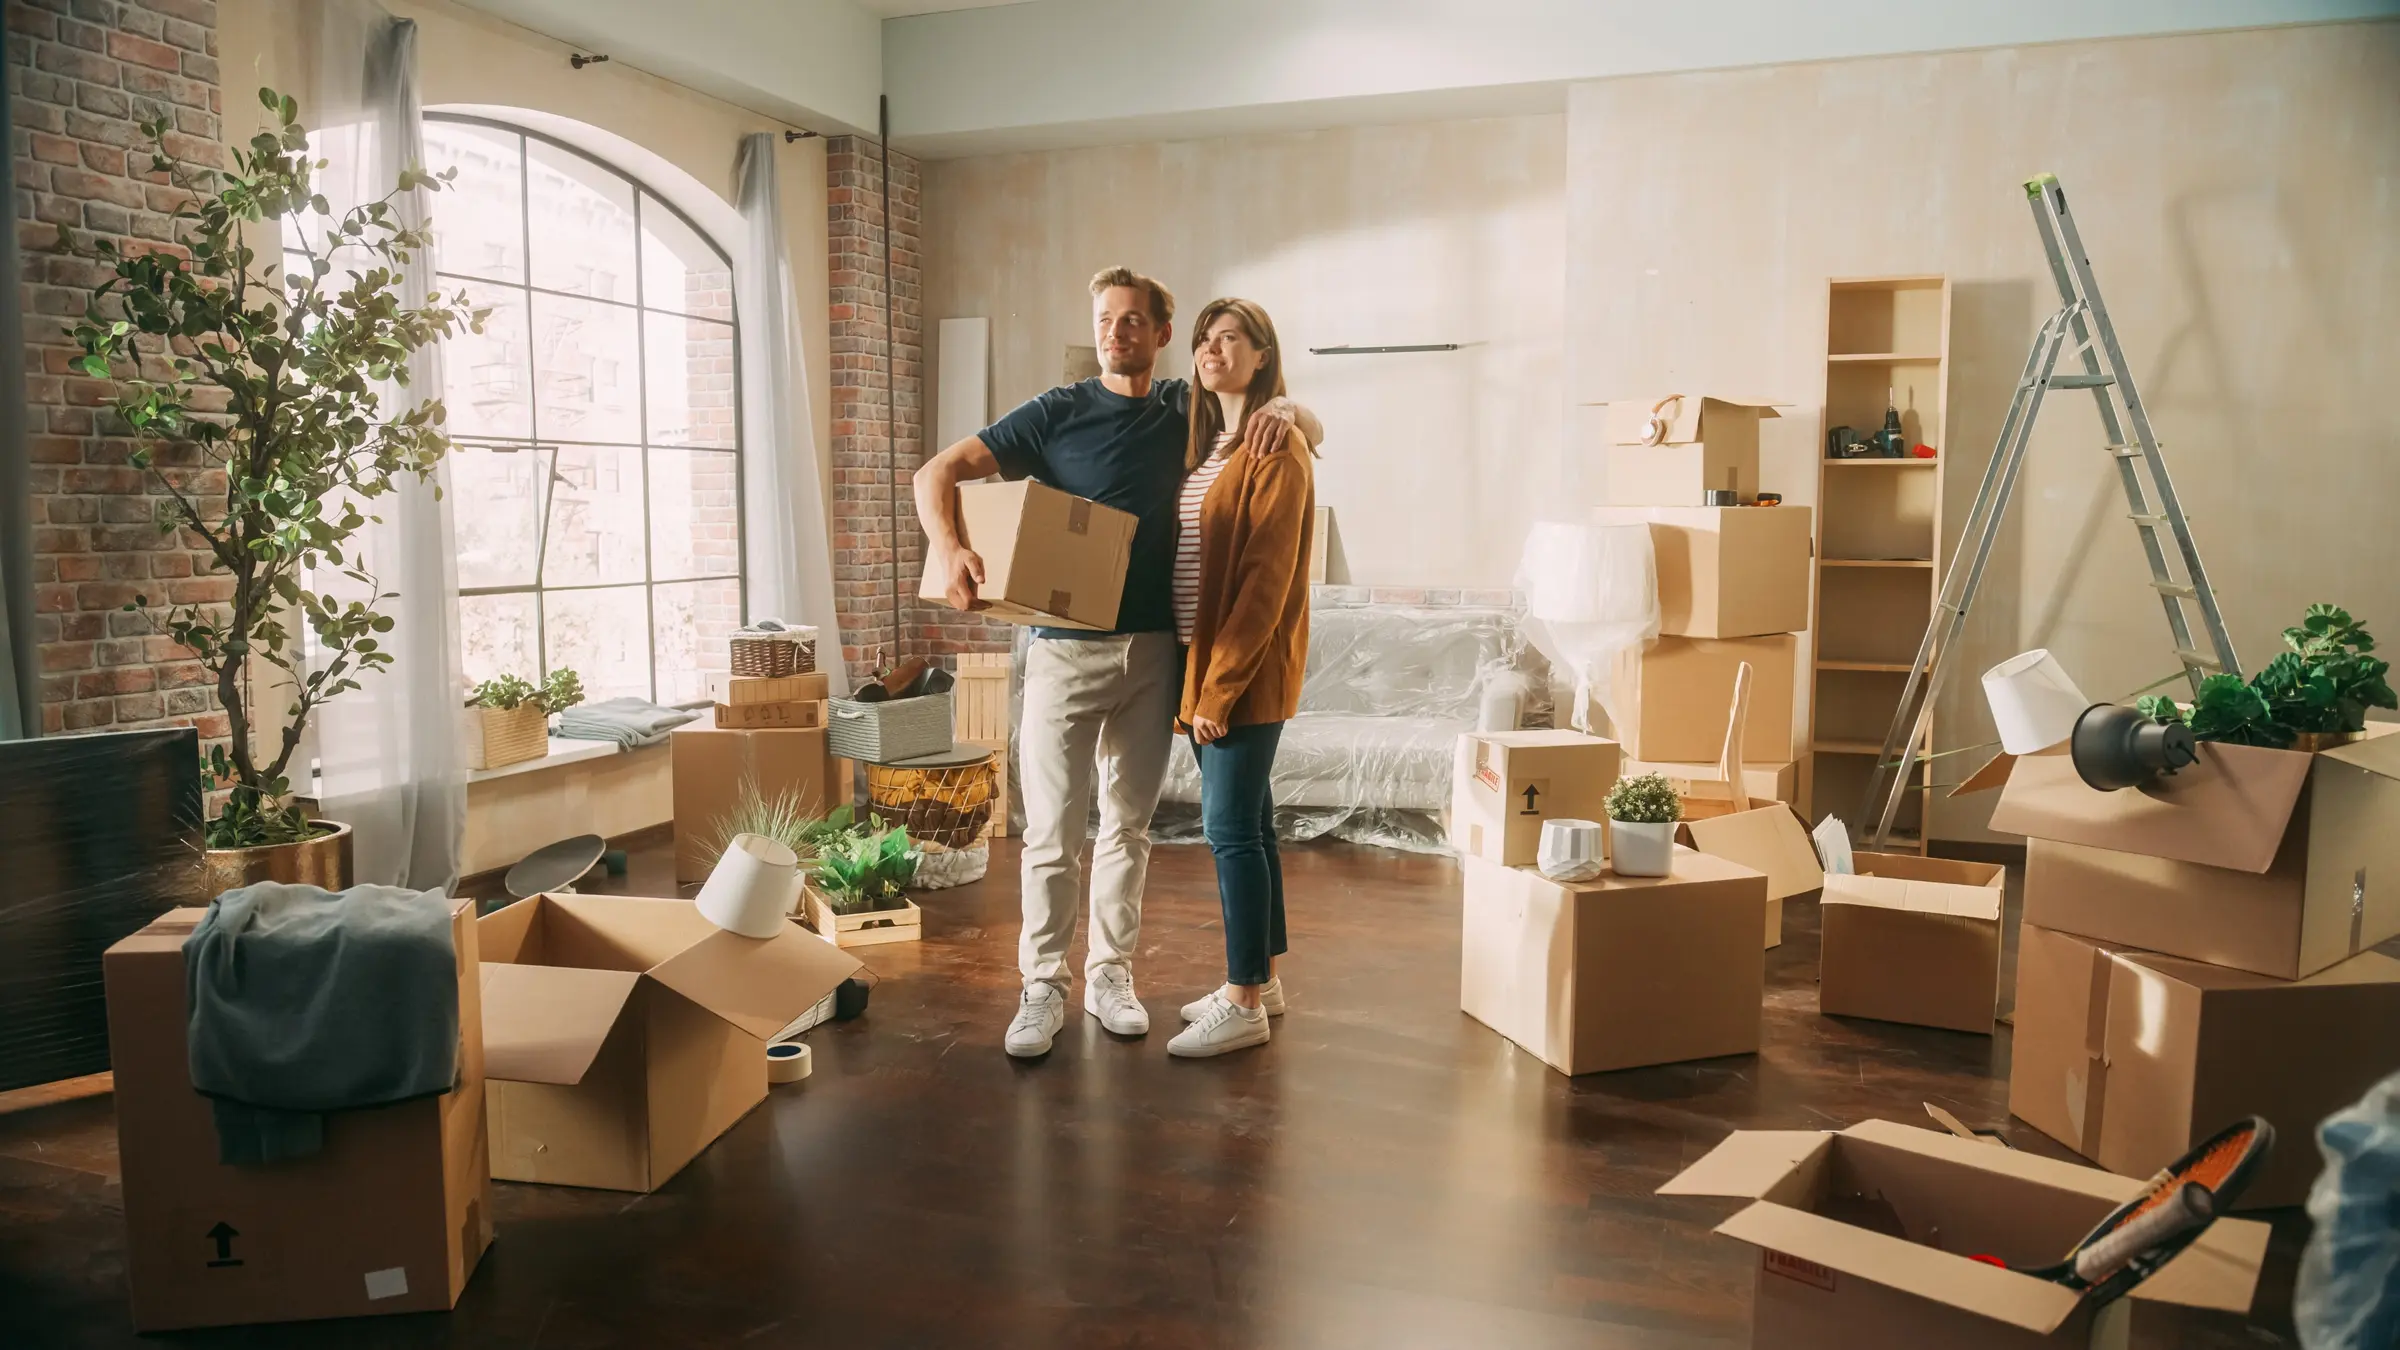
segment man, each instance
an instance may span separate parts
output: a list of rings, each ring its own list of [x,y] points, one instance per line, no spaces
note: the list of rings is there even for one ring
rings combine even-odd
[[[913,477],[916,510],[928,538],[928,570],[958,609],[975,608],[984,564],[961,537],[956,486],[991,475],[1029,479],[1133,513],[1138,520],[1115,630],[1037,629],[1027,656],[1018,746],[1026,824],[1022,846],[1020,966],[1025,988],[1003,1044],[1012,1057],[1046,1055],[1064,1021],[1079,872],[1097,762],[1101,831],[1094,848],[1084,1009],[1113,1034],[1140,1037],[1150,1026],[1131,979],[1153,817],[1167,768],[1182,677],[1170,594],[1190,392],[1185,380],[1153,378],[1154,363],[1172,335],[1173,298],[1160,283],[1119,266],[1099,273],[1090,284],[1100,377],[1048,391],[930,459]],[[1312,444],[1322,437],[1312,416],[1280,400],[1250,420],[1250,445],[1280,446],[1297,419]]]

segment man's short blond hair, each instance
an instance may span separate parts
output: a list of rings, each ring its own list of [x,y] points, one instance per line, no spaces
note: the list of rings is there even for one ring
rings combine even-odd
[[[1174,299],[1170,291],[1158,281],[1120,265],[1102,270],[1092,278],[1089,289],[1095,298],[1112,288],[1127,287],[1142,291],[1148,296],[1150,311],[1155,322],[1163,327],[1172,321],[1174,310]]]

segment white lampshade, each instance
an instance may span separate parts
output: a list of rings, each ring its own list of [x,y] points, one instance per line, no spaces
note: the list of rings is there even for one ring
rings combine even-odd
[[[2012,755],[2029,755],[2068,739],[2078,718],[2092,704],[2047,649],[2034,649],[2004,661],[1982,674],[1982,683],[2005,751]]]
[[[778,935],[797,903],[801,888],[798,857],[791,848],[773,839],[755,834],[740,834],[730,842],[696,898],[697,909],[718,927],[745,937],[763,939]]]

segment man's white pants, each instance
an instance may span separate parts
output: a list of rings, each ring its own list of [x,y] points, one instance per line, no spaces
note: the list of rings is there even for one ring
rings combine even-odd
[[[1081,639],[1035,638],[1027,651],[1018,751],[1025,824],[1022,849],[1020,969],[1026,982],[1046,981],[1064,990],[1078,899],[1079,857],[1086,838],[1097,768],[1100,834],[1093,848],[1090,932],[1086,976],[1106,965],[1127,966],[1138,944],[1141,901],[1150,849],[1149,829],[1163,784],[1181,692],[1182,652],[1172,632]]]

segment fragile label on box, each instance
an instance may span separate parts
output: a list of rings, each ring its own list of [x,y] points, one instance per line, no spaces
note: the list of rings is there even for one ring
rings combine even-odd
[[[1833,1271],[1817,1263],[1769,1249],[1762,1251],[1762,1267],[1767,1272],[1830,1292],[1836,1289],[1836,1279]]]

